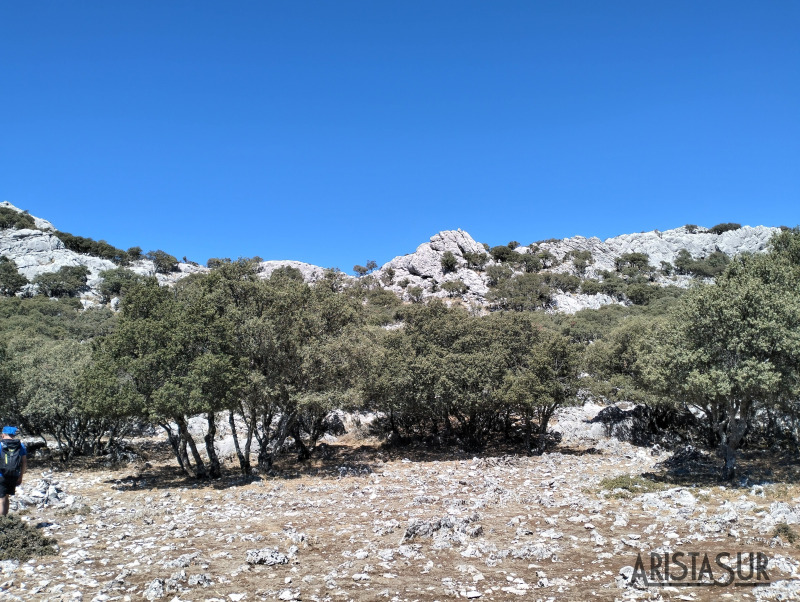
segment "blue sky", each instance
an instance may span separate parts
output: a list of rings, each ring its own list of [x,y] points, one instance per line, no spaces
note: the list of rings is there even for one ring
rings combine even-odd
[[[0,5],[0,198],[54,222],[59,229],[126,247],[160,248],[202,263],[210,257],[260,256],[266,259],[295,259],[350,271],[353,264],[409,253],[439,230],[461,228],[491,245],[577,235],[607,237],[622,233],[721,222],[793,226],[800,223],[800,5],[794,0],[765,2],[517,1],[174,1],[166,2],[5,2]]]

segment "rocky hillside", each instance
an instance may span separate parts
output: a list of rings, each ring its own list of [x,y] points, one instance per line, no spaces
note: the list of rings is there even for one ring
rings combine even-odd
[[[526,246],[490,247],[475,241],[466,231],[441,231],[410,254],[396,257],[366,277],[376,285],[392,291],[406,302],[436,296],[484,308],[490,304],[490,285],[500,272],[507,278],[527,272],[570,275],[585,280],[600,282],[619,269],[619,258],[632,254],[645,254],[649,266],[642,269],[651,284],[686,287],[696,275],[673,269],[683,251],[693,260],[702,260],[716,253],[731,257],[743,252],[762,252],[779,228],[760,226],[731,229],[720,233],[696,226],[629,234],[607,239],[576,237],[543,241]],[[99,303],[100,272],[118,267],[113,261],[71,251],[56,234],[56,228],[48,221],[32,216],[35,228],[0,228],[0,254],[14,261],[19,271],[31,281],[39,274],[56,271],[65,266],[84,266],[89,269],[88,288],[81,296],[84,305]],[[628,301],[624,295],[601,290],[603,286],[571,288],[556,281],[553,287],[552,308],[564,312]],[[155,275],[162,284],[171,284],[188,274],[206,271],[204,267],[191,263],[178,262],[175,270],[168,273],[157,273],[155,264],[147,259],[137,259],[125,267],[140,275]],[[295,261],[266,261],[261,263],[261,273],[267,278],[277,267],[288,266],[300,270],[306,280],[313,282],[323,277],[325,268]],[[35,285],[27,285],[20,294],[36,293]],[[0,207],[24,213],[6,201]]]

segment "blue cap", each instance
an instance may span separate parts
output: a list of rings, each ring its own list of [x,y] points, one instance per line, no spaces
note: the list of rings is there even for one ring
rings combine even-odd
[[[10,435],[12,436],[17,435],[18,431],[17,427],[11,426],[6,426],[2,428],[2,433],[6,435]]]

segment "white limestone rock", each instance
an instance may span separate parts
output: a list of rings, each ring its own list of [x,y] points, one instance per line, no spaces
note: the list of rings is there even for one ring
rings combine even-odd
[[[623,254],[635,252],[649,254],[650,264],[659,269],[663,260],[673,264],[680,250],[685,249],[695,258],[704,257],[718,250],[732,256],[745,252],[753,253],[767,251],[770,238],[780,231],[780,228],[761,226],[744,226],[739,229],[726,232],[720,235],[708,232],[706,228],[700,228],[693,234],[682,227],[661,232],[657,230],[646,232],[620,235],[603,241],[596,237],[588,238],[577,236],[556,241],[539,243],[539,249],[550,251],[559,261],[563,261],[568,252],[587,250],[591,252],[594,262],[586,271],[586,276],[593,277],[603,270],[614,271],[614,260]],[[528,252],[528,247],[517,247],[516,252],[523,253]],[[556,271],[569,271],[567,267]]]
[[[486,253],[484,246],[477,242],[467,233],[460,230],[443,231],[431,237],[429,242],[421,244],[414,253],[396,257],[381,267],[377,275],[379,281],[383,282],[385,287],[408,300],[407,289],[414,286],[423,287],[424,297],[446,297],[447,293],[441,290],[440,286],[445,282],[460,280],[467,286],[467,292],[462,296],[465,300],[483,302],[488,289],[483,273],[468,269],[464,253]],[[457,267],[455,271],[446,274],[442,268],[442,258],[448,250],[456,257]],[[395,272],[391,282],[387,284],[389,268]],[[409,282],[405,290],[398,284],[405,280]],[[494,264],[490,259],[487,265]]]
[[[314,283],[323,279],[325,275],[325,269],[321,267],[303,262],[290,260],[272,260],[268,261],[264,261],[259,264],[259,275],[263,278],[269,278],[275,270],[284,267],[290,267],[298,270],[302,273],[304,280],[309,283]],[[346,276],[346,278],[352,279],[352,277]]]

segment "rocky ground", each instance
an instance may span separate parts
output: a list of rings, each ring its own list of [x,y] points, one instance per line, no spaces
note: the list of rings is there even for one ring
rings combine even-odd
[[[286,458],[275,475],[241,479],[230,464],[227,479],[201,484],[180,477],[163,441],[141,442],[149,463],[115,468],[93,466],[65,469],[32,461],[27,481],[18,491],[16,513],[58,541],[60,554],[24,562],[0,561],[0,600],[137,600],[194,601],[307,600],[446,600],[456,598],[492,600],[800,600],[800,549],[788,541],[794,531],[800,532],[800,465],[760,453],[742,458],[742,472],[750,477],[725,488],[708,476],[687,477],[685,468],[702,471],[707,458],[689,449],[670,462],[671,454],[605,437],[602,425],[585,422],[599,409],[589,405],[563,413],[558,425],[565,439],[555,451],[536,457],[506,455],[501,448],[477,457],[411,448],[381,449],[375,442],[347,435],[326,445],[314,462],[303,465]],[[631,577],[638,554],[748,552],[767,554],[770,587],[648,587]],[[610,488],[606,479],[652,472],[663,477],[641,494]],[[783,537],[772,536],[783,523]]]

